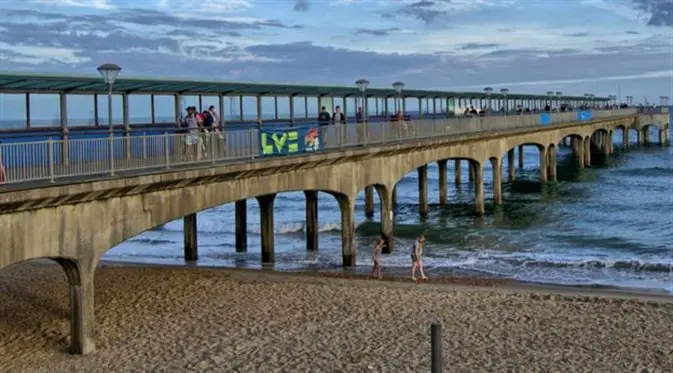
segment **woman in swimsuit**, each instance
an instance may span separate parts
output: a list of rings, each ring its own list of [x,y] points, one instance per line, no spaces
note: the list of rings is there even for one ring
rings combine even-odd
[[[423,280],[428,280],[424,273],[424,270],[421,258],[422,257],[424,241],[424,235],[421,234],[415,243],[412,249],[411,255],[412,263],[411,276],[412,280],[416,281],[415,273],[417,268],[419,268]]]

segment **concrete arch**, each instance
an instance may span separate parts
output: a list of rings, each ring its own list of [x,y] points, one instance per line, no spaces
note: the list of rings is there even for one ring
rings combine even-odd
[[[439,157],[426,157],[415,159],[410,159],[410,161],[393,170],[391,179],[393,185],[395,185],[408,174],[426,165],[443,160],[463,160],[467,161],[472,165],[480,165],[487,160],[485,159],[481,160],[474,157],[470,157],[467,153],[463,153],[459,150],[450,151],[453,146],[449,146],[446,151],[442,151],[443,156]],[[477,150],[480,154],[485,154],[483,146],[482,148]]]

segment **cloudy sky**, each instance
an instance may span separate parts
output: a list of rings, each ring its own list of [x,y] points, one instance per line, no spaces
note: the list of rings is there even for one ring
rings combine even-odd
[[[640,101],[646,96],[652,102],[661,95],[673,96],[673,0],[292,0],[0,0],[0,70],[13,71],[94,74],[97,64],[112,62],[122,65],[124,76],[184,77],[221,80],[348,85],[358,78],[367,78],[376,86],[387,86],[399,79],[414,88],[480,90],[485,86],[507,87],[514,92],[544,92],[551,90],[577,94],[592,92],[602,95],[614,94],[633,95]]]

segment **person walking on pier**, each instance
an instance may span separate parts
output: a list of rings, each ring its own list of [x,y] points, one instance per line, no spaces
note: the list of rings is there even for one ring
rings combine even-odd
[[[385,247],[385,243],[383,239],[378,239],[375,244],[374,248],[372,250],[372,258],[373,262],[372,271],[372,276],[377,277],[375,278],[382,279],[381,272],[381,267],[379,257],[383,247]]]
[[[415,273],[417,268],[421,269],[420,270],[421,276],[423,280],[427,280],[426,274],[425,276],[424,271],[422,260],[423,248],[425,239],[423,234],[421,234],[415,243],[412,249],[411,255],[412,263],[411,276],[412,280],[416,281]]]
[[[2,155],[0,152],[0,184],[4,184],[6,181],[6,171],[2,162]]]

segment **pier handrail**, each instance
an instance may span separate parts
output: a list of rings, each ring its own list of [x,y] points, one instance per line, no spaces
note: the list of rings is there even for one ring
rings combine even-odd
[[[220,134],[212,132],[195,135],[189,133],[131,136],[115,135],[106,138],[38,141],[32,142],[0,144],[0,158],[4,163],[6,174],[5,184],[29,183],[33,186],[39,186],[39,182],[52,183],[62,179],[75,178],[79,181],[104,176],[113,176],[130,173],[139,174],[179,168],[193,168],[232,162],[250,161],[269,156],[260,152],[260,136],[269,131],[269,137],[275,131],[279,134],[275,144],[269,148],[282,147],[282,133],[295,132],[294,136],[301,136],[295,140],[303,142],[307,134],[303,132],[297,135],[297,127],[281,129],[255,129],[227,132]],[[577,112],[549,113],[544,125],[540,124],[540,115],[521,115],[425,119],[393,122],[387,121],[314,126],[318,131],[318,136],[313,136],[317,146],[304,152],[291,152],[293,156],[309,155],[316,151],[335,151],[372,145],[398,144],[405,141],[526,128],[539,128],[545,125],[554,125],[578,121]],[[636,108],[628,109],[595,111],[591,113],[591,119],[597,119],[636,114]]]

